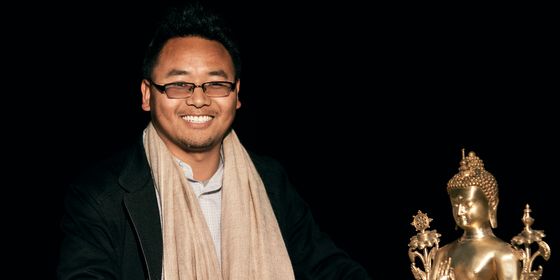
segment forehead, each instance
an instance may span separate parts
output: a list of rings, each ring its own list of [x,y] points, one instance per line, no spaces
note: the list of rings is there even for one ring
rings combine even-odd
[[[466,200],[471,201],[476,200],[485,199],[484,193],[482,191],[479,187],[473,186],[469,186],[471,187],[463,188],[458,188],[449,190],[449,195],[451,199],[458,200]]]
[[[218,41],[206,39],[201,37],[193,36],[188,36],[186,37],[177,37],[169,39],[165,44],[162,50],[162,54],[166,52],[186,51],[197,52],[214,52],[222,54],[229,54],[225,47]]]
[[[193,36],[187,37],[179,37],[168,40],[162,49],[157,59],[156,67],[184,67],[202,65],[212,65],[218,67],[227,68],[223,70],[229,70],[233,71],[233,61],[228,51],[220,42]]]

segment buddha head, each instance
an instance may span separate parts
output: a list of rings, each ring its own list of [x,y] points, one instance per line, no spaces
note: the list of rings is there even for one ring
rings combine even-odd
[[[484,169],[484,165],[481,159],[472,151],[465,157],[463,149],[463,157],[460,163],[459,172],[452,177],[447,184],[447,190],[450,197],[453,208],[453,215],[458,226],[464,228],[474,223],[472,226],[480,226],[476,223],[484,223],[488,220],[492,228],[497,228],[497,222],[498,189],[496,180],[493,175]]]

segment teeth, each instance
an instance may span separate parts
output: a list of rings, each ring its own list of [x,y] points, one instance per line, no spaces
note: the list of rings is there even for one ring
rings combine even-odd
[[[190,116],[184,116],[181,118],[188,122],[197,123],[202,123],[210,121],[213,118],[209,116],[192,116],[188,115]]]

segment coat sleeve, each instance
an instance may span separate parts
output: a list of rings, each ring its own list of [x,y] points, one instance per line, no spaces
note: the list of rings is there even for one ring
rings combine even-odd
[[[113,239],[102,211],[102,204],[89,193],[77,187],[71,187],[66,195],[64,207],[64,214],[61,225],[64,236],[61,245],[59,263],[57,271],[57,279],[117,279],[114,243]]]
[[[370,279],[365,268],[349,257],[349,255],[335,245],[328,235],[321,231],[314,219],[309,208],[288,180],[287,176],[279,164],[267,162],[264,169],[261,165],[260,172],[270,197],[271,203],[280,226],[297,279],[354,279],[359,280]]]

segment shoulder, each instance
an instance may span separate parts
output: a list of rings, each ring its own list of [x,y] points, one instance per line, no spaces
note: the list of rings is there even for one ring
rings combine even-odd
[[[289,177],[281,163],[277,160],[271,157],[259,154],[252,152],[248,152],[255,167],[267,189],[277,187],[290,185]]]
[[[456,239],[455,241],[454,241],[443,246],[438,249],[436,254],[439,255],[445,256],[449,255],[452,251],[456,250],[458,242]]]
[[[494,263],[499,266],[509,267],[509,270],[516,268],[516,269],[520,269],[520,262],[522,259],[522,253],[518,251],[510,244],[505,242],[500,239],[496,238],[494,245],[493,243],[492,251],[494,254]]]
[[[257,170],[261,176],[285,176],[285,172],[283,167],[276,159],[248,151],[249,155],[255,166]]]
[[[117,183],[118,174],[116,169],[112,168],[113,160],[107,159],[108,160],[97,161],[84,168],[70,183],[68,193],[69,196],[78,196],[86,200],[94,202],[97,204],[103,203],[107,198],[120,191],[120,189]]]
[[[82,168],[80,172],[73,177],[69,184],[69,189],[67,193],[82,196],[86,196],[98,203],[101,203],[108,198],[114,196],[115,193],[122,193],[124,190],[119,181],[123,173],[131,162],[137,160],[139,150],[138,143],[134,143],[106,158],[95,160]]]
[[[495,239],[494,237],[492,244],[492,248],[496,255],[507,256],[516,255],[514,247],[510,244],[496,237]]]
[[[255,167],[264,184],[266,190],[272,200],[291,200],[296,194],[295,188],[292,186],[288,176],[280,162],[270,157],[254,153],[255,152],[248,152]]]

